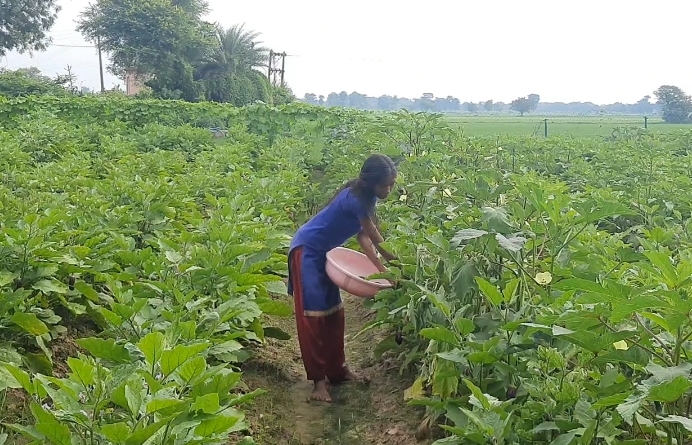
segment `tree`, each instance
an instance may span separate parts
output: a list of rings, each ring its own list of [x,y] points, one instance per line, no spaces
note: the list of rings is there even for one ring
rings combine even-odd
[[[215,29],[211,24],[203,22],[201,17],[208,12],[208,6],[205,0],[96,0],[96,4],[91,5],[79,16],[77,28],[87,40],[95,43],[100,39],[101,49],[110,56],[111,63],[108,67],[109,71],[121,78],[125,70],[135,68],[138,73],[160,75],[169,68],[173,68],[172,76],[177,70],[180,63],[191,66],[205,54],[215,49],[218,45],[214,43]]]
[[[68,92],[60,83],[60,79],[52,79],[42,74],[38,68],[31,67],[14,70],[7,70],[0,68],[0,96],[11,97],[34,95],[64,95]]]
[[[469,113],[476,113],[478,110],[478,104],[471,102],[467,102],[463,105],[465,105],[465,107]]]
[[[217,26],[216,31],[218,44],[213,52],[200,65],[197,71],[198,78],[205,80],[206,90],[206,98],[211,101],[222,102],[231,102],[240,106],[257,101],[270,102],[272,97],[271,87],[266,77],[257,70],[267,65],[269,51],[258,39],[260,34],[254,31],[244,29],[244,25],[235,25],[227,29]],[[243,88],[250,88],[246,92]]]
[[[534,98],[520,97],[511,102],[510,107],[511,110],[515,111],[520,113],[520,116],[524,116],[524,114],[533,111],[537,107],[538,102],[534,96]]]
[[[45,50],[49,39],[46,34],[54,24],[61,7],[57,5],[57,0],[1,0],[0,5],[0,57],[6,55],[7,52],[15,50],[21,53]]]
[[[318,103],[317,95],[313,93],[305,93],[303,101],[307,103],[313,105],[317,105]]]
[[[657,89],[654,93],[657,99],[658,104],[662,105],[663,118],[666,123],[687,123],[692,121],[692,98],[686,94],[683,90],[678,87],[670,85],[663,85]]]
[[[485,111],[489,112],[493,111],[494,107],[494,103],[493,100],[488,100],[483,103],[483,107]]]

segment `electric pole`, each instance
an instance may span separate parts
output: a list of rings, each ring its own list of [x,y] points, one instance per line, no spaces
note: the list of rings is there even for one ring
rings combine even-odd
[[[285,84],[285,59],[287,55],[285,52],[280,53],[270,50],[269,56],[268,67],[268,79],[271,84],[275,86],[280,85],[282,88]],[[278,68],[279,64],[277,59],[280,57],[281,59],[280,68]]]
[[[99,62],[100,77],[100,81],[101,93],[105,92],[104,77],[103,72],[102,57],[100,40],[100,36],[97,36],[97,46]]]

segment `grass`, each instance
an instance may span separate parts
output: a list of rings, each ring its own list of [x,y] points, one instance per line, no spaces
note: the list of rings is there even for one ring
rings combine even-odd
[[[457,114],[447,115],[450,122],[462,128],[468,135],[485,136],[501,135],[516,136],[544,136],[544,121],[548,119],[548,136],[600,137],[609,136],[614,128],[628,126],[644,128],[644,116],[555,116],[527,115],[523,117],[517,116],[481,116]],[[653,131],[669,132],[681,129],[692,129],[692,125],[686,124],[665,124],[661,118],[648,118],[648,128]]]

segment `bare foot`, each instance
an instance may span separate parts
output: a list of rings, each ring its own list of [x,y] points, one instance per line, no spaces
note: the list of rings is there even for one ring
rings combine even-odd
[[[347,367],[346,372],[344,379],[346,381],[352,381],[357,382],[370,383],[370,379],[368,377],[357,374],[352,371],[348,368]]]
[[[322,380],[316,382],[313,390],[310,396],[310,399],[315,401],[332,402],[332,399],[330,395],[328,390],[328,386],[326,380]]]

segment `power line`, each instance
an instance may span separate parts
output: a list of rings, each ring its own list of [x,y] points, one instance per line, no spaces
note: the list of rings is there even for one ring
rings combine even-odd
[[[92,45],[75,45],[57,44],[51,43],[46,45],[49,46],[62,47],[73,48],[96,48],[96,46]]]

